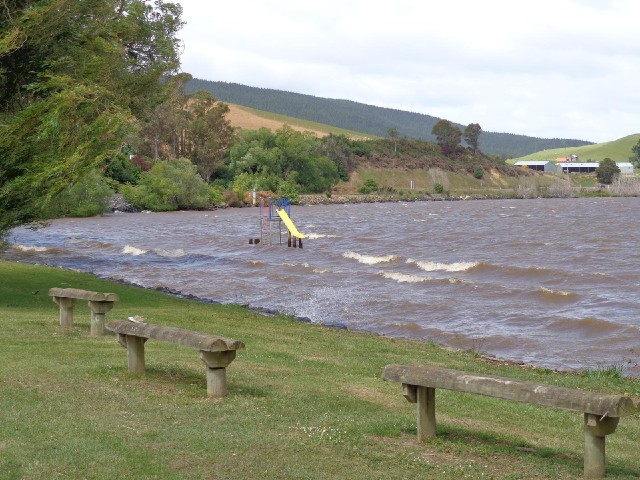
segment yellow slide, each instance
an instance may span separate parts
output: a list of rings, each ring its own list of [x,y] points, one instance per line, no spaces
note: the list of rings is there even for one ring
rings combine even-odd
[[[276,211],[292,235],[300,239],[305,238],[305,235],[299,232],[288,215],[284,209],[276,209]]]

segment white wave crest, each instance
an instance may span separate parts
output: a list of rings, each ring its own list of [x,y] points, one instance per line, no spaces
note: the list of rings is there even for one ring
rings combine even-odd
[[[122,253],[125,254],[136,256],[142,255],[148,252],[147,251],[147,250],[142,249],[128,245],[124,246],[126,247],[123,247]]]
[[[540,287],[538,291],[544,294],[549,295],[559,296],[563,296],[567,297],[577,295],[573,292],[569,291],[555,290],[548,288],[544,287]]]
[[[182,257],[186,255],[186,254],[183,249],[167,250],[161,249],[157,249],[153,251],[158,255],[163,257],[176,258]]]
[[[338,238],[338,236],[337,235],[327,234],[322,234],[311,233],[307,234],[307,236],[308,239],[330,238]]]
[[[373,256],[359,254],[355,252],[350,251],[350,252],[343,253],[343,257],[356,260],[360,263],[370,265],[374,265],[380,263],[384,263],[393,261],[399,258],[399,257],[395,255]]]
[[[382,271],[378,274],[387,279],[394,280],[400,283],[418,283],[427,281],[432,280],[427,277],[423,277],[415,275],[410,275],[397,272],[384,272]]]
[[[15,245],[12,247],[19,251],[28,252],[45,252],[49,249],[47,247],[39,246],[29,246],[19,245]]]
[[[466,271],[478,265],[478,262],[457,262],[449,264],[443,263],[434,262],[426,261],[415,261],[416,265],[421,269],[428,272],[438,271],[453,272],[457,272]],[[406,263],[414,263],[409,261]]]

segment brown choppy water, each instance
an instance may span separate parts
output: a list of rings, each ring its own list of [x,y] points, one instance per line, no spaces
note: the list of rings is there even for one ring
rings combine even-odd
[[[13,247],[2,256],[18,261],[60,266],[153,287],[164,287],[216,301],[245,304],[282,311],[320,323],[341,323],[353,330],[369,331],[391,336],[418,338],[559,370],[625,364],[629,374],[638,375],[640,358],[640,248],[640,198],[599,198],[397,203],[292,207],[292,218],[299,230],[309,235],[302,249],[248,244],[249,238],[259,237],[258,209],[233,209],[203,212],[117,214],[87,219],[62,219],[41,230],[15,229],[11,237]]]

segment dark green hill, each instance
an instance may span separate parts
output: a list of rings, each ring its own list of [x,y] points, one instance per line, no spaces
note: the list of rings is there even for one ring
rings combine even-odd
[[[435,138],[431,133],[432,128],[439,118],[423,114],[373,106],[347,100],[331,99],[271,89],[253,87],[232,83],[194,79],[187,84],[188,93],[198,90],[209,91],[220,100],[257,109],[326,124],[375,136],[386,137],[389,129],[396,128],[401,136],[434,142]],[[589,145],[593,142],[571,139],[546,139],[506,133],[499,133],[484,131],[480,137],[480,149],[487,154],[504,156],[504,158],[519,157],[535,152],[547,149]],[[463,125],[457,125],[464,130]]]

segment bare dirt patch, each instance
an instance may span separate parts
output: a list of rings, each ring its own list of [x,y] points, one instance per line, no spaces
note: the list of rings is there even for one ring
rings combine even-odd
[[[226,117],[233,127],[251,130],[257,130],[264,127],[272,131],[275,131],[281,128],[285,123],[281,121],[262,117],[240,106],[232,104],[228,104],[230,110]],[[320,137],[326,136],[327,133],[303,127],[299,125],[287,124],[294,130],[302,132],[308,131]]]

